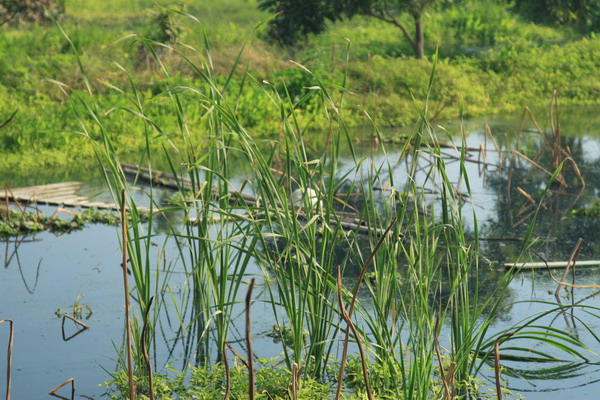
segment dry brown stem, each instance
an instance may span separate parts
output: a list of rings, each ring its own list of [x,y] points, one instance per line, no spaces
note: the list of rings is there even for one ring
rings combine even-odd
[[[228,342],[225,342],[225,344],[229,349],[242,363],[247,368],[249,368],[249,366],[245,358],[240,355]]]
[[[364,264],[354,289],[352,299],[349,308],[348,315],[351,319],[354,308],[359,289],[366,273],[367,269],[389,233],[396,222],[395,217],[383,234],[367,260]],[[343,350],[340,364],[340,368],[336,393],[335,400],[340,400],[343,383],[343,377],[347,359],[349,336],[349,330],[346,330],[343,346]]]
[[[298,364],[294,362],[293,364],[292,373],[292,400],[298,400],[298,395],[299,371]]]
[[[11,381],[12,359],[12,355],[14,332],[14,322],[10,319],[1,319],[0,323],[9,322],[9,339],[7,349],[7,372],[6,395],[6,400],[10,400],[11,396]]]
[[[521,187],[517,186],[517,191],[522,195],[533,205],[537,204],[536,203],[534,199],[524,190]]]
[[[440,376],[444,386],[444,400],[452,400],[450,388],[448,383],[446,374],[444,369],[440,351],[439,348],[439,331],[440,317],[439,313],[437,314],[434,332],[434,340],[435,350],[439,365],[440,372]]]
[[[338,266],[337,279],[337,285],[338,299],[342,316],[346,322],[348,326],[347,333],[350,329],[353,332],[359,351],[361,358],[362,369],[365,383],[365,387],[367,394],[367,398],[370,400],[374,400],[371,390],[370,385],[368,374],[368,370],[366,362],[366,357],[360,338],[360,336],[350,317],[347,312],[343,302],[341,272]]]
[[[131,340],[132,335],[130,321],[130,309],[127,268],[128,260],[127,254],[128,242],[127,216],[126,211],[126,197],[125,188],[121,192],[121,213],[122,235],[122,243],[123,247],[122,256],[123,282],[124,286],[125,304],[125,316],[127,343],[127,356],[128,370],[129,392],[129,400],[136,400],[137,396],[136,395],[135,383],[133,375],[132,345]]]
[[[71,383],[71,400],[75,399],[74,398],[75,392],[75,382],[74,378],[70,378],[57,387],[52,390],[48,393],[50,396],[57,397],[62,399],[66,398],[57,394],[56,393],[56,392],[68,384]]]
[[[227,357],[226,348],[228,346],[228,342],[225,341],[222,350],[222,354],[225,371],[226,379],[226,390],[224,398],[224,400],[229,400],[231,391],[231,380],[229,364]]]
[[[500,355],[499,345],[502,339],[510,337],[514,335],[514,333],[508,333],[502,335],[495,341],[494,348],[495,372],[495,378],[497,394],[497,399],[502,400],[503,396],[502,395],[501,376]]]
[[[533,166],[540,170],[552,178],[553,174],[541,166],[537,163],[518,151],[515,150],[514,153],[521,158],[528,162]],[[563,186],[568,187],[567,183],[560,177],[558,175],[555,179],[557,182]]]
[[[249,382],[249,400],[254,400],[255,396],[255,382],[253,362],[253,357],[251,335],[251,320],[250,315],[251,297],[253,288],[255,283],[255,279],[253,278],[250,283],[247,294],[245,300],[246,311],[245,328],[246,338],[248,353],[248,360]]]
[[[154,400],[154,389],[153,380],[152,367],[150,361],[148,350],[148,346],[146,342],[147,331],[148,327],[149,319],[149,315],[154,297],[155,296],[151,296],[144,317],[144,324],[141,333],[141,347],[146,365],[148,377],[149,387],[149,392],[150,400]]]
[[[572,252],[570,257],[566,268],[560,281],[564,281],[566,278],[571,266],[573,266],[573,273],[575,270],[575,264],[578,257],[583,244],[583,239],[579,238]],[[562,287],[563,286],[559,284],[555,292],[555,296],[558,297]]]
[[[487,135],[489,135],[490,138],[496,150],[501,161],[504,162],[505,160],[502,154],[502,152],[496,141],[488,124],[484,124],[484,130]]]

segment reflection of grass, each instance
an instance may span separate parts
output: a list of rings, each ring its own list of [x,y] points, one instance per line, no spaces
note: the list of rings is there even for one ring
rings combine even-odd
[[[587,217],[596,218],[600,217],[600,199],[596,199],[587,204],[585,208],[573,209],[572,211],[572,215],[578,217]]]
[[[136,84],[136,75],[123,70],[131,83],[115,101],[135,127],[145,145],[139,163],[152,170],[156,160],[167,160],[171,173],[190,182],[179,181],[180,191],[188,193],[167,209],[161,209],[153,187],[148,188],[152,213],[144,224],[120,163],[119,144],[123,140],[109,128],[114,114],[104,112],[103,99],[90,89],[73,91],[70,100],[81,133],[93,147],[116,203],[123,192],[130,220],[126,226],[129,260],[134,282],[133,340],[136,351],[136,377],[145,376],[141,342],[151,350],[163,331],[167,345],[184,351],[183,369],[191,363],[200,368],[215,364],[218,370],[231,355],[224,351],[234,338],[235,318],[243,309],[242,297],[249,279],[258,273],[256,263],[268,278],[260,283],[277,325],[288,327],[279,367],[259,369],[276,392],[289,381],[289,371],[299,370],[303,380],[319,383],[316,390],[328,381],[341,338],[350,325],[366,352],[360,368],[374,368],[373,391],[389,398],[424,399],[441,394],[441,375],[457,395],[478,395],[472,383],[493,352],[496,335],[489,330],[513,277],[512,271],[502,275],[491,291],[470,278],[477,275],[480,265],[477,218],[474,214],[473,241],[467,239],[461,196],[455,185],[470,195],[470,186],[465,164],[465,142],[460,155],[458,176],[449,176],[427,108],[416,105],[417,124],[395,160],[386,159],[381,165],[357,155],[345,122],[347,91],[300,64],[295,65],[315,86],[293,99],[285,84],[280,88],[248,78],[243,83],[234,84],[235,66],[225,79],[215,77],[211,61],[212,48],[206,35],[203,49],[191,55],[172,51],[169,61],[176,57],[199,76],[200,82],[188,87],[164,64],[160,88],[161,112],[169,115],[167,124],[155,120],[154,98],[145,97]],[[248,89],[273,109],[278,136],[264,147],[245,125],[245,111],[237,106]],[[517,333],[503,344],[525,337],[553,347],[572,357],[582,357],[584,345],[564,331],[535,326],[537,316],[514,327]],[[355,303],[342,322],[335,274],[355,277],[354,265],[370,266],[375,278],[364,282],[366,299]],[[343,232],[338,188],[351,186],[347,192],[361,194],[353,208],[354,222],[365,228],[368,247],[361,246],[357,231]],[[156,253],[156,214],[178,210],[197,223],[169,224],[168,237]],[[241,189],[232,183],[238,162],[249,170],[245,185],[253,190],[255,200],[240,204],[232,193]],[[321,119],[330,126],[321,148],[310,150],[302,134]],[[438,321],[448,326],[447,351],[437,355]],[[198,394],[212,396],[223,389],[222,377],[216,383],[199,383]],[[175,297],[171,292],[175,269],[185,272],[182,297]],[[339,283],[340,304],[354,302],[357,296]],[[433,93],[437,62],[434,57],[424,93]],[[424,187],[435,186],[438,204],[426,203]],[[346,147],[353,165],[341,168],[340,153]],[[312,194],[301,198],[301,207],[292,204],[293,192]],[[178,248],[176,256],[163,252],[168,242]],[[147,330],[141,330],[142,316],[150,316]],[[164,60],[146,43],[158,65]],[[195,102],[194,110],[185,107],[183,99]],[[438,357],[445,373],[435,373]],[[531,228],[523,239],[526,246],[531,240]],[[90,82],[92,77],[81,67],[80,73]],[[233,60],[236,67],[241,59],[241,54]],[[514,346],[515,353],[528,350]],[[341,258],[335,250],[345,249]]]

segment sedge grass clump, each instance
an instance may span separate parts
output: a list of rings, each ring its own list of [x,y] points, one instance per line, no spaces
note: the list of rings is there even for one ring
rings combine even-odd
[[[91,141],[113,197],[126,203],[129,219],[123,230],[135,287],[128,294],[136,300],[132,320],[137,380],[144,376],[144,358],[166,326],[184,355],[182,366],[226,368],[224,350],[239,329],[235,317],[244,311],[244,293],[249,281],[262,270],[265,295],[262,299],[271,309],[276,326],[287,327],[286,340],[281,342],[282,369],[274,372],[265,366],[266,384],[274,392],[283,391],[287,371],[301,371],[302,378],[324,384],[329,376],[331,360],[341,353],[340,370],[347,354],[344,347],[360,352],[366,392],[372,378],[378,394],[392,398],[427,399],[444,391],[444,396],[477,396],[470,383],[491,357],[496,337],[489,328],[514,274],[505,273],[492,296],[470,278],[478,273],[480,258],[479,242],[467,240],[463,200],[456,185],[471,194],[465,159],[466,144],[461,136],[458,176],[450,176],[440,148],[437,129],[429,123],[428,104],[414,106],[417,122],[411,136],[392,157],[382,146],[382,163],[375,156],[359,157],[344,120],[348,78],[344,74],[339,83],[330,83],[303,65],[294,64],[315,85],[292,97],[284,81],[279,88],[248,75],[245,85],[231,86],[242,52],[227,76],[216,77],[211,63],[213,50],[206,34],[202,50],[192,49],[194,57],[170,47],[194,72],[202,83],[196,86],[181,85],[153,46],[147,47],[163,74],[161,97],[169,104],[176,123],[164,127],[147,114],[148,99],[141,96],[133,76],[121,69],[131,84],[125,95],[130,106],[105,110],[98,102],[79,58],[85,90],[70,94],[83,134]],[[106,121],[117,110],[141,125],[145,146],[137,161],[151,172],[160,159],[167,164],[183,196],[174,204],[163,208],[152,185],[146,190],[150,206],[148,221],[144,221],[120,163],[122,159]],[[257,88],[277,112],[278,135],[265,147],[242,122],[237,105],[246,85]],[[166,222],[169,228],[158,248],[175,247],[175,255],[164,269],[164,251],[155,257],[156,226],[159,215],[174,210],[184,215],[183,223]],[[311,129],[311,118],[298,118],[309,109],[328,122],[327,137],[321,149],[310,149],[303,136]],[[543,340],[546,331],[537,326],[526,334],[561,349],[565,343],[585,347],[566,332],[551,331],[559,340]],[[216,386],[199,379],[196,396],[213,396],[222,391],[222,377]],[[360,197],[353,207],[338,192],[349,181]],[[190,120],[181,99],[188,96],[198,103],[199,117]],[[367,237],[357,230],[346,231],[340,205]],[[435,56],[424,96],[433,92],[437,62]],[[181,293],[176,296],[172,289],[175,270],[182,272]],[[533,318],[516,327],[510,342],[538,320]],[[246,165],[245,183],[240,184],[235,165]],[[350,165],[341,162],[341,149],[348,150]],[[473,210],[473,237],[478,238],[477,218]],[[368,378],[369,363],[377,366],[375,377]],[[361,282],[367,272],[373,272],[373,280]],[[204,131],[204,140],[197,140],[194,131]],[[341,374],[339,395],[348,376]],[[523,241],[529,243],[532,227]],[[157,153],[157,140],[164,149]],[[318,104],[303,110],[303,104]],[[239,367],[241,377],[248,367]],[[169,140],[177,134],[178,143]],[[579,351],[566,351],[580,357]],[[375,123],[372,130],[380,137]]]

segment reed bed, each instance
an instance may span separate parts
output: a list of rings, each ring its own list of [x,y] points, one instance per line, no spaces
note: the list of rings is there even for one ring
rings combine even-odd
[[[537,326],[538,315],[499,333],[489,329],[514,274],[508,270],[492,293],[483,293],[476,280],[481,261],[477,217],[473,210],[473,226],[465,227],[464,195],[472,193],[466,168],[466,143],[460,137],[459,175],[450,177],[438,137],[441,133],[429,123],[427,104],[415,104],[416,125],[410,138],[401,148],[396,159],[377,163],[375,157],[359,157],[344,121],[344,99],[348,94],[345,74],[339,82],[326,82],[300,63],[294,65],[318,84],[293,99],[288,91],[238,70],[243,47],[228,75],[216,76],[213,72],[210,41],[205,33],[201,49],[182,45],[174,47],[137,37],[133,39],[148,52],[163,73],[164,89],[152,99],[137,90],[135,75],[123,70],[131,87],[120,90],[131,106],[114,107],[98,104],[82,61],[80,65],[85,90],[74,90],[58,84],[69,98],[82,127],[81,133],[91,139],[111,194],[128,205],[123,225],[124,278],[130,265],[134,287],[126,290],[132,299],[133,374],[139,379],[150,371],[147,351],[167,325],[175,330],[172,346],[180,346],[185,354],[182,367],[224,364],[226,369],[221,395],[230,399],[230,370],[225,351],[231,344],[236,312],[249,309],[253,281],[267,293],[259,301],[268,302],[282,336],[281,355],[285,369],[292,372],[290,398],[297,398],[300,376],[324,382],[338,381],[338,396],[366,393],[368,398],[415,399],[477,397],[479,392],[473,381],[485,365],[493,365],[500,337],[504,346],[521,337],[540,341],[563,351],[566,356],[581,358],[587,347],[567,332]],[[138,161],[152,176],[153,166],[165,159],[182,195],[177,205],[160,204],[151,185],[147,191],[151,211],[147,222],[143,222],[121,162],[120,151],[114,146],[108,118],[120,112],[144,125],[146,146]],[[281,127],[271,143],[258,142],[240,122],[237,105],[246,85],[256,85],[277,108]],[[182,223],[168,221],[167,241],[174,244],[178,252],[164,267],[161,257],[153,258],[154,225],[169,212],[183,213]],[[330,123],[322,148],[312,149],[303,138],[311,129],[311,118],[297,118],[299,113],[325,114]],[[160,54],[180,57],[198,75],[197,87],[181,86]],[[363,377],[348,390],[344,366],[350,336],[350,352],[362,354]],[[148,111],[159,96],[178,120],[177,126],[157,126]],[[194,97],[202,116],[197,126],[190,126],[181,98]],[[246,325],[248,358],[249,398],[255,398],[252,348],[249,321]],[[183,294],[174,296],[171,285],[175,268],[185,272]],[[368,233],[343,229],[348,215]],[[243,74],[245,83],[234,91],[230,85],[233,74]],[[564,159],[550,175],[549,186],[560,179]],[[354,165],[341,166],[340,152],[347,151]],[[523,240],[524,251],[531,244],[534,220]],[[253,194],[254,202],[240,201],[236,193]],[[244,182],[239,183],[240,165],[246,166]],[[260,266],[261,276],[249,272],[254,264]],[[435,60],[428,89],[435,84]],[[340,376],[331,378],[330,369],[342,370]],[[440,338],[440,326],[446,326],[448,334]],[[303,107],[318,102],[318,109]],[[506,346],[518,353],[524,348]]]

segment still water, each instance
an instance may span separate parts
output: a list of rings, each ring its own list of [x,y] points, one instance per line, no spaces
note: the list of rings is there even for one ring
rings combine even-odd
[[[4,263],[0,271],[0,318],[11,318],[15,324],[12,389],[14,399],[48,398],[46,393],[71,377],[75,378],[78,397],[99,398],[106,390],[99,384],[110,379],[109,372],[114,371],[123,343],[123,292],[118,228],[100,225],[90,225],[80,231],[58,236],[48,232],[0,241]],[[480,228],[482,253],[486,260],[480,284],[492,288],[501,276],[504,262],[514,261],[521,242],[512,240],[525,235],[534,205],[515,188],[538,198],[548,176],[522,159],[504,164],[483,130],[483,122],[473,121],[466,125],[468,146],[475,149],[484,144],[488,150],[484,158],[480,152],[470,151],[469,174],[472,196],[465,204],[466,226],[473,226],[470,209],[475,211]],[[600,140],[589,131],[580,131],[564,135],[561,145],[568,146],[586,182],[584,190],[569,169],[565,177],[571,185],[543,206],[535,233],[542,241],[529,256],[532,261],[546,260],[557,261],[567,260],[579,237],[585,239],[579,260],[599,259],[600,237],[596,217],[574,218],[570,209],[589,206],[598,195],[600,184]],[[595,399],[600,388],[600,347],[590,332],[600,327],[599,320],[578,310],[567,314],[554,313],[540,320],[538,325],[567,330],[592,346],[589,363],[572,365],[567,370],[562,363],[536,365],[504,360],[506,385],[513,391],[531,399],[564,398]],[[504,306],[492,326],[492,334],[535,314],[556,307],[555,291],[557,287],[546,272],[522,272],[511,284]],[[270,359],[280,354],[281,348],[269,335],[274,323],[272,308],[266,301],[253,304],[253,336],[256,356]],[[156,372],[163,372],[167,362],[179,369],[191,361],[180,346],[174,345],[176,327],[163,323],[155,344]],[[574,289],[563,288],[560,300],[565,304],[583,304],[600,306],[596,288]],[[514,123],[498,122],[490,126],[501,150],[513,148],[517,129]],[[82,320],[92,328],[74,336],[77,327],[67,321],[64,341],[59,315],[62,310],[72,315],[74,306],[80,308]],[[177,297],[186,292],[188,283],[184,272],[175,268],[169,282],[171,288],[160,295]],[[398,157],[394,145],[389,145],[387,153],[365,146],[361,151],[372,156],[375,165]],[[579,269],[574,278],[577,283],[591,285],[600,283],[600,269]],[[178,254],[158,225],[155,239],[157,258],[163,250],[168,256]],[[526,131],[520,139],[530,155],[536,153],[542,142],[534,132]],[[262,269],[252,264],[248,273],[258,279],[257,299],[267,298]],[[243,308],[240,304],[236,326],[231,331],[232,343],[243,338]],[[449,176],[458,176],[458,163],[451,160],[458,153],[447,148]],[[83,192],[90,194],[102,191],[93,178],[84,176],[80,179],[88,182]],[[4,357],[8,336],[5,324],[0,326],[0,354]],[[549,347],[523,341],[522,346],[546,352]],[[482,378],[493,388],[493,369],[485,370]],[[44,213],[54,213],[53,207],[42,207]],[[4,376],[5,364],[0,361],[0,376]],[[5,382],[1,381],[0,392],[4,391]],[[350,158],[343,161],[351,168]],[[447,340],[442,330],[441,341]]]

